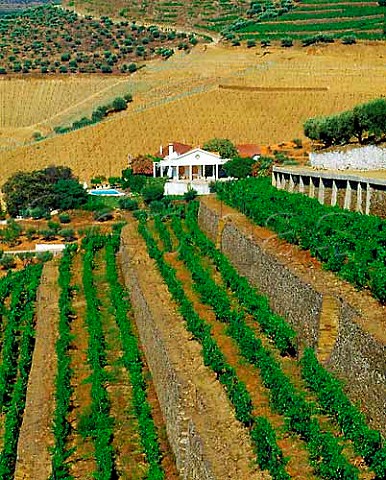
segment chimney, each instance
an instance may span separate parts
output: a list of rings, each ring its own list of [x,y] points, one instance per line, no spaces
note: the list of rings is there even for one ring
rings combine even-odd
[[[174,152],[173,143],[169,143],[168,146],[168,155],[171,156],[172,156],[172,155]]]

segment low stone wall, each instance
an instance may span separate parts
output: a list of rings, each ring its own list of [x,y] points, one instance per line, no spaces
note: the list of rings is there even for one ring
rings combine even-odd
[[[214,480],[247,478],[252,480],[269,479],[269,475],[259,471],[254,464],[254,454],[246,430],[235,420],[234,413],[221,386],[216,380],[214,375],[203,363],[199,344],[187,332],[167,289],[152,260],[148,257],[145,243],[137,232],[135,223],[131,223],[122,230],[121,247],[119,257],[125,282],[129,289],[139,334],[151,373],[166,426],[169,442],[174,453],[178,470],[183,480]]]
[[[212,240],[216,240],[218,245],[242,275],[246,276],[260,291],[268,296],[273,310],[286,318],[298,333],[300,351],[305,345],[315,348],[321,361],[331,370],[337,373],[347,384],[347,391],[353,401],[360,401],[370,423],[386,436],[386,309],[366,292],[358,292],[350,285],[340,280],[333,274],[322,269],[321,265],[307,253],[277,238],[273,232],[253,225],[245,216],[224,205],[213,197],[201,199],[199,214],[199,224]]]
[[[344,170],[348,169],[353,170],[371,170],[386,169],[386,149],[373,146],[366,146],[344,151],[337,150],[332,152],[316,153],[310,153],[309,157],[311,166],[318,168],[321,168],[337,170]]]

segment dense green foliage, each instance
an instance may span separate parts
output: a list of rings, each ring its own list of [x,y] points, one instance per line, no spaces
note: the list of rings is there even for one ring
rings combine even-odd
[[[261,379],[264,385],[270,392],[270,401],[274,409],[285,417],[286,425],[288,429],[305,440],[315,471],[321,478],[335,480],[354,480],[358,478],[358,470],[352,465],[348,461],[342,453],[342,449],[337,440],[331,433],[323,431],[312,411],[312,405],[304,399],[304,394],[295,387],[288,376],[283,372],[280,364],[271,353],[263,344],[251,327],[246,324],[244,311],[233,309],[225,288],[215,282],[210,271],[204,267],[192,248],[189,236],[184,232],[179,217],[173,217],[172,222],[173,229],[180,242],[179,255],[191,273],[195,289],[199,294],[202,302],[211,306],[216,315],[217,319],[228,324],[227,334],[233,338],[239,347],[240,353],[246,360],[259,369]]]
[[[29,266],[19,273],[14,274],[12,281],[11,303],[7,316],[7,323],[4,341],[2,348],[1,382],[1,408],[6,407],[2,443],[2,449],[0,453],[0,480],[9,480],[13,478],[16,461],[18,439],[25,406],[28,378],[30,370],[34,345],[34,304],[42,270],[42,264]]]
[[[71,267],[73,259],[77,246],[68,246],[64,252],[59,268],[59,277],[58,281],[60,290],[59,303],[59,337],[56,343],[57,369],[55,399],[56,404],[54,413],[53,424],[53,429],[55,444],[52,450],[52,480],[72,480],[73,476],[70,473],[70,467],[68,459],[72,452],[66,443],[71,427],[67,416],[69,412],[71,404],[71,397],[73,389],[71,385],[72,370],[70,365],[71,361],[71,357],[69,351],[72,339],[70,330],[70,326],[74,313],[71,304],[73,293],[73,288],[71,285]]]
[[[203,146],[203,149],[211,152],[215,152],[219,154],[222,158],[226,159],[230,159],[237,156],[238,152],[235,146],[229,139],[213,138],[205,143]]]
[[[132,101],[132,96],[129,94],[124,96],[128,99],[122,97],[118,97],[113,100],[112,104],[102,105],[96,108],[92,113],[91,118],[83,117],[82,119],[75,121],[69,126],[58,126],[54,127],[55,133],[62,134],[67,133],[74,130],[98,123],[106,117],[112,114],[126,109],[128,103]],[[39,137],[39,141],[44,137]]]
[[[30,172],[19,172],[11,176],[2,187],[8,212],[12,216],[22,215],[25,216],[35,216],[37,208],[39,211],[39,217],[55,209],[65,209],[78,208],[86,202],[88,197],[87,193],[72,172],[70,168],[59,166],[52,166],[44,169]]]
[[[117,73],[130,73],[136,70],[134,62],[156,57],[168,58],[183,39],[188,38],[186,34],[173,31],[163,32],[156,26],[142,26],[127,21],[115,22],[108,17],[94,18],[88,15],[84,17],[75,12],[58,7],[48,5],[29,9],[7,17],[0,17],[0,38],[2,46],[0,57],[0,73],[20,73],[27,74],[31,72],[48,73],[102,73],[106,74]],[[189,41],[188,48],[197,42]],[[197,39],[191,34],[190,40]]]
[[[211,333],[211,328],[196,312],[191,302],[186,295],[181,282],[177,279],[175,269],[167,264],[155,241],[146,225],[145,217],[139,224],[139,231],[145,239],[150,256],[154,258],[173,298],[177,302],[181,314],[186,322],[186,326],[192,334],[202,345],[202,353],[205,365],[210,367],[215,373],[217,378],[224,387],[229,399],[234,406],[236,418],[250,429],[251,438],[255,446],[259,465],[263,468],[268,468],[273,478],[279,480],[285,480],[290,478],[285,469],[286,462],[281,451],[276,442],[276,435],[268,421],[264,421],[264,429],[259,418],[252,415],[252,402],[249,394],[245,386],[238,378],[233,368],[229,365]]]
[[[304,124],[304,134],[312,140],[320,141],[327,147],[333,145],[340,145],[345,144],[355,137],[361,143],[370,139],[374,141],[379,141],[383,139],[386,133],[386,99],[380,98],[357,106],[353,109],[339,114],[329,116],[312,118],[307,120]]]
[[[244,158],[236,157],[224,163],[224,169],[226,173],[229,177],[240,178],[245,178],[252,175],[252,167],[256,161],[251,158]]]
[[[375,216],[365,216],[355,212],[343,211],[339,208],[321,205],[316,199],[311,199],[303,195],[285,192],[272,187],[269,179],[257,178],[249,178],[235,182],[217,183],[217,193],[219,198],[248,216],[259,225],[264,226],[276,232],[279,237],[306,250],[321,261],[326,269],[336,272],[343,278],[359,288],[369,288],[374,296],[382,302],[386,302],[386,255],[385,250],[386,222]]]

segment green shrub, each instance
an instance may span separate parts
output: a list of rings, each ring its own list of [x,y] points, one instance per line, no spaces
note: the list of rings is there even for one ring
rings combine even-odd
[[[70,215],[67,213],[62,213],[59,215],[59,219],[60,223],[65,224],[66,224],[70,223],[71,219]]]
[[[163,198],[164,192],[164,186],[160,183],[151,183],[143,188],[142,193],[145,204],[149,204],[153,201],[161,200]]]
[[[291,38],[287,37],[288,38],[283,38],[281,41],[281,46],[284,47],[292,47],[293,45],[293,40]]]
[[[124,210],[133,211],[138,209],[138,203],[136,200],[129,198],[121,198],[118,203],[120,208]]]

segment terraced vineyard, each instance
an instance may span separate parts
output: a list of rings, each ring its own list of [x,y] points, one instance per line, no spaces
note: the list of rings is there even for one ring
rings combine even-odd
[[[81,250],[75,244],[68,247],[59,261],[29,266],[23,270],[6,276],[0,282],[1,316],[0,333],[0,480],[8,480],[25,478],[67,480],[81,478],[151,480],[176,479],[177,475],[164,432],[159,407],[139,345],[126,292],[120,282],[116,260],[116,254],[120,240],[119,230],[109,235],[90,235],[84,239]]]
[[[0,281],[1,319],[0,336],[1,340],[0,381],[0,480],[9,480],[13,478],[17,456],[17,446],[25,405],[28,378],[30,370],[34,345],[35,318],[34,314],[35,308],[34,304],[42,270],[42,264],[30,266],[19,272],[8,275]]]
[[[341,0],[303,0],[298,2],[296,7],[288,12],[275,18],[266,18],[257,23],[253,20],[241,22],[230,30],[239,35],[241,39],[253,39],[257,38],[282,39],[286,38],[303,40],[319,34],[320,41],[329,41],[333,38],[347,37],[352,36],[363,39],[379,39],[384,38],[385,12],[385,7],[380,7],[377,1],[361,1],[353,0],[349,2]]]
[[[262,469],[269,471],[273,479],[382,479],[386,478],[385,452],[380,434],[367,426],[363,416],[344,394],[341,386],[318,362],[313,351],[307,348],[299,361],[295,333],[281,318],[271,312],[267,301],[241,277],[226,258],[199,229],[196,218],[196,205],[191,203],[187,211],[179,208],[164,218],[148,219],[146,214],[140,214],[139,230],[146,242],[150,256],[154,259],[185,322],[185,327],[200,344],[204,363],[213,371],[225,390],[237,418],[248,431],[256,454],[256,461]]]
[[[165,474],[161,461],[161,452],[147,392],[146,374],[134,328],[128,319],[129,304],[124,290],[119,281],[115,256],[119,243],[119,235],[104,236],[97,235],[87,237],[83,244],[83,253],[77,253],[75,248],[67,249],[61,261],[59,283],[61,287],[59,337],[56,346],[58,361],[58,371],[56,381],[56,408],[54,416],[53,429],[55,440],[52,459],[52,478],[59,479],[84,478],[132,478],[163,479]]]
[[[349,2],[342,0],[299,0],[263,1],[227,0],[218,2],[198,1],[189,2],[179,1],[129,2],[118,0],[112,4],[99,0],[94,1],[91,6],[87,0],[80,0],[75,3],[80,11],[116,15],[128,18],[135,18],[165,24],[172,23],[193,29],[196,28],[225,34],[230,40],[234,34],[241,39],[259,39],[263,38],[278,39],[288,38],[301,39],[318,34],[327,34],[335,38],[353,35],[357,38],[372,39],[379,39],[384,37],[384,7],[380,7],[378,2],[373,0],[353,0]],[[67,5],[73,6],[73,1],[67,0]]]

